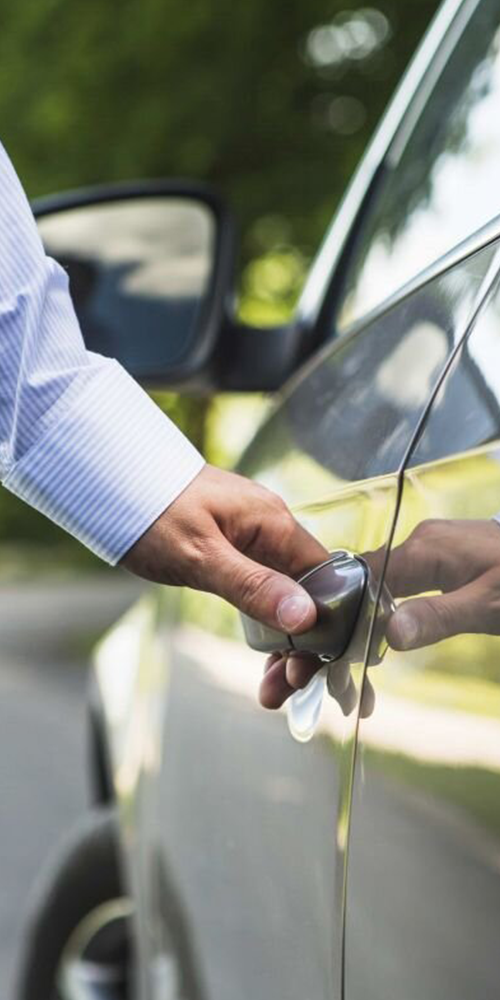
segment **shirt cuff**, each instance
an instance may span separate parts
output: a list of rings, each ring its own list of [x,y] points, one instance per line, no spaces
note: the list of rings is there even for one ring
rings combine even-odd
[[[204,467],[204,459],[179,430],[119,364],[110,360],[99,366],[94,375],[39,439],[9,471],[3,482],[4,486],[54,521],[106,561],[114,565]]]

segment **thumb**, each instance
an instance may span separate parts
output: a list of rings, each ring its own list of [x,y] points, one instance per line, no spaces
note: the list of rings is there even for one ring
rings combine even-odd
[[[462,592],[469,588],[464,588],[451,593],[408,600],[399,606],[389,620],[386,633],[389,644],[394,650],[411,650],[430,645],[457,634],[473,630],[472,623],[467,624],[470,617],[470,596]]]
[[[240,553],[229,544],[225,544],[219,551],[216,565],[211,572],[211,589],[227,600],[242,612],[266,625],[285,633],[300,633],[309,630],[315,623],[317,615],[315,603],[307,592],[292,579],[254,561]]]

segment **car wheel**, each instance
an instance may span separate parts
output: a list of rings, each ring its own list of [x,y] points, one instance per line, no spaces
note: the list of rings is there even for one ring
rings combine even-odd
[[[131,935],[130,930],[131,902],[124,891],[120,868],[116,819],[111,809],[96,810],[82,821],[59,851],[56,865],[49,865],[38,887],[23,939],[23,952],[15,995],[17,1000],[71,1000],[75,998],[100,997],[104,1000],[121,1000],[126,997],[131,975]]]

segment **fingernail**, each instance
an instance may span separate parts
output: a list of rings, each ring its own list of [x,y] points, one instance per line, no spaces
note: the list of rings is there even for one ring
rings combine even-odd
[[[400,649],[405,650],[413,648],[418,645],[420,634],[420,628],[419,623],[413,614],[404,610],[401,610],[396,613],[394,625],[396,625]]]
[[[310,613],[313,606],[313,601],[306,593],[285,597],[280,603],[277,610],[277,617],[282,630],[288,632],[296,630],[302,623]]]

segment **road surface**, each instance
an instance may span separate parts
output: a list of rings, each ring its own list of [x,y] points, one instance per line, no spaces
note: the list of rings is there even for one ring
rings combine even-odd
[[[0,978],[2,996],[10,999],[22,938],[23,919],[30,902],[30,892],[44,862],[53,851],[58,840],[86,808],[87,794],[84,733],[87,655],[84,651],[90,640],[108,627],[141,591],[142,585],[124,574],[105,571],[96,577],[56,583],[42,578],[36,583],[0,586]]]

